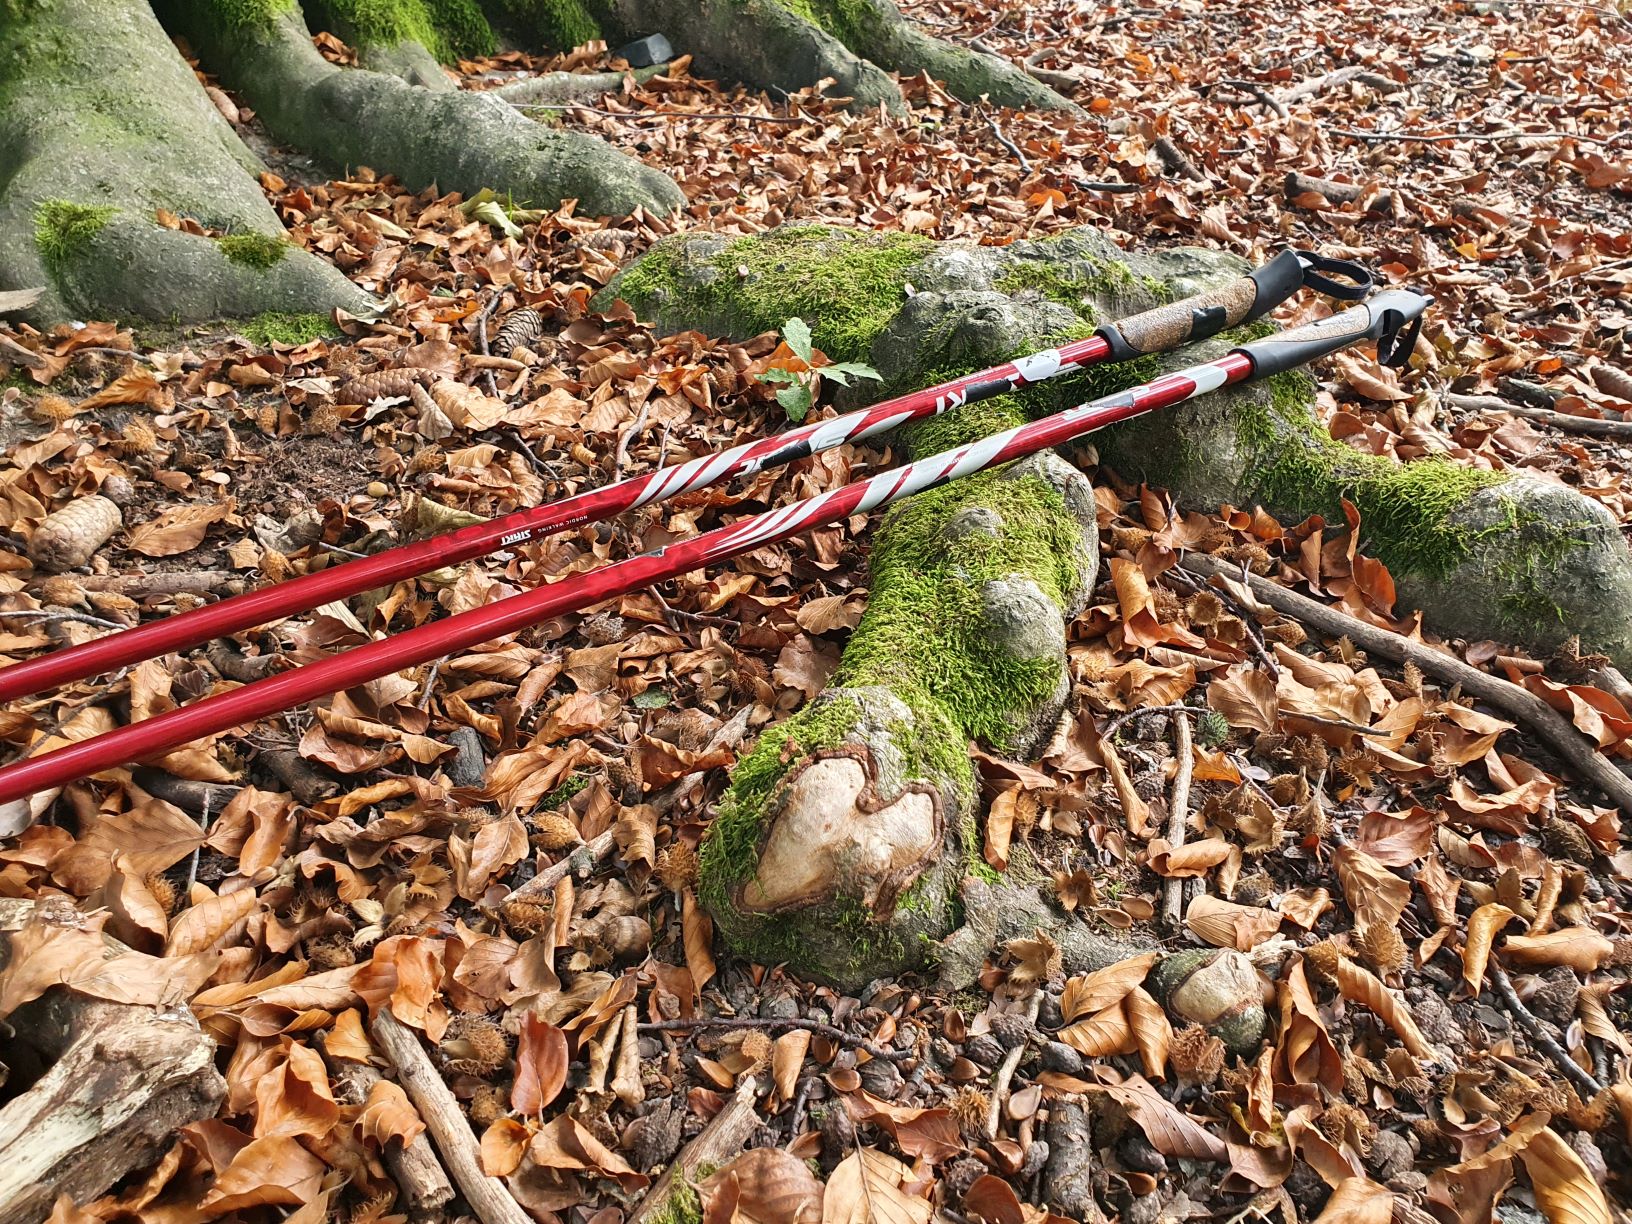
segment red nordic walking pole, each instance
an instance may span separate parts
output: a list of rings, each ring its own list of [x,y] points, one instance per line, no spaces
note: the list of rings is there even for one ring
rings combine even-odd
[[[1240,346],[1219,359],[908,464],[809,499],[737,522],[629,559],[398,634],[200,702],[0,769],[0,803],[5,803],[115,767],[155,755],[358,684],[511,634],[539,621],[591,605],[885,505],[952,480],[1069,441],[1091,431],[1237,383],[1274,374],[1368,338],[1377,340],[1381,359],[1399,364],[1409,356],[1428,298],[1406,290],[1391,290],[1329,319]]]
[[[0,702],[8,701],[276,620],[556,532],[591,523],[735,476],[750,474],[899,427],[908,422],[1093,365],[1171,349],[1265,315],[1306,284],[1336,298],[1359,301],[1372,286],[1368,273],[1356,264],[1290,249],[1225,287],[1103,326],[1090,337],[887,401],[873,407],[716,453],[319,571],[0,669]],[[1338,273],[1353,282],[1347,285],[1321,273]]]

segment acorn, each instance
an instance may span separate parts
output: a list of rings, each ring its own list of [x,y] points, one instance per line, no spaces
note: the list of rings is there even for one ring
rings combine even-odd
[[[1146,979],[1146,986],[1179,1025],[1197,1023],[1222,1042],[1229,1053],[1244,1057],[1261,1045],[1269,1023],[1264,1006],[1264,981],[1248,957],[1237,951],[1225,949],[1190,949],[1170,955],[1158,962]]]

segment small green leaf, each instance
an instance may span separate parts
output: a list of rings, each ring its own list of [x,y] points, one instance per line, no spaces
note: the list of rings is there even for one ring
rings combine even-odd
[[[882,381],[882,376],[875,368],[863,363],[843,362],[821,367],[820,372],[824,377],[834,376],[844,385],[850,385],[850,378],[859,378],[877,381]]]
[[[632,703],[636,708],[645,709],[654,709],[666,707],[670,704],[670,696],[663,688],[655,687],[650,687],[635,695],[632,699]]]
[[[812,342],[810,329],[803,319],[796,316],[787,320],[783,326],[783,336],[792,351],[807,363],[811,362],[813,358]]]
[[[780,368],[772,368],[756,376],[758,381],[777,384],[798,381],[798,377],[794,372]]]
[[[802,384],[785,387],[776,392],[776,399],[784,409],[789,420],[797,423],[805,418],[812,404],[812,397],[809,388]]]

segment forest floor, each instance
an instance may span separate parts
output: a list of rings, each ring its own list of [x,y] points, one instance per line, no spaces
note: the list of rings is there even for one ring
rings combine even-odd
[[[149,769],[70,786],[47,819],[0,842],[0,897],[69,896],[139,955],[87,987],[146,1002],[186,1000],[220,1046],[227,1101],[104,1199],[59,1206],[56,1221],[382,1221],[403,1210],[380,1152],[421,1125],[389,1086],[361,1105],[337,1100],[338,1066],[371,1057],[366,1016],[384,1004],[417,1031],[469,1116],[486,1163],[539,1220],[616,1220],[749,1075],[758,1077],[750,1149],[702,1181],[710,1221],[1040,1219],[1045,1112],[1080,1093],[1094,1104],[1094,1187],[1105,1213],[1140,1219],[1603,1222],[1632,1194],[1632,865],[1616,811],[1562,767],[1534,732],[1444,683],[1266,613],[1135,576],[1197,546],[1531,689],[1621,762],[1632,762],[1632,717],[1595,659],[1531,658],[1503,642],[1442,642],[1393,603],[1386,570],[1355,556],[1352,525],[1279,526],[1246,507],[1180,514],[1162,490],[1126,486],[1082,448],[1100,499],[1104,585],[1073,628],[1070,723],[1037,763],[984,758],[986,860],[1031,862],[1089,922],[1155,933],[1165,879],[1192,880],[1187,924],[1167,946],[1230,945],[1280,965],[1279,1014],[1262,1054],[1222,1069],[1207,1041],[1136,1002],[1142,963],[1048,993],[1033,1044],[986,1127],[1012,984],[1047,968],[1047,946],[994,947],[980,990],[945,999],[920,981],[880,982],[851,998],[717,947],[690,893],[695,849],[729,771],[732,720],[752,738],[820,691],[864,605],[868,532],[834,527],[172,754]],[[810,92],[778,99],[674,74],[557,116],[671,173],[690,198],[684,226],[748,234],[787,221],[826,221],[995,244],[1093,224],[1127,245],[1211,244],[1256,259],[1289,243],[1353,257],[1434,296],[1431,363],[1398,376],[1357,352],[1323,366],[1321,403],[1334,434],[1373,454],[1451,458],[1568,482],[1632,526],[1631,439],[1580,433],[1579,421],[1632,415],[1625,337],[1632,326],[1632,24],[1604,5],[1539,1],[1419,6],[1185,0],[1152,8],[930,0],[913,11],[931,29],[1055,71],[1086,117],[987,112],[908,80],[909,115],[851,114]],[[769,388],[746,373],[776,342],[661,335],[588,299],[672,223],[645,216],[609,225],[562,210],[505,233],[452,198],[409,193],[362,170],[330,182],[266,149],[251,114],[216,96],[277,171],[262,181],[296,240],[395,304],[382,322],[264,319],[236,331],[0,328],[0,653],[13,660],[197,603],[158,580],[203,571],[253,586],[402,538],[429,502],[489,517],[786,427]],[[260,674],[837,486],[890,457],[849,448],[243,636],[250,660],[202,649],[19,703],[0,715],[8,753],[73,740]],[[78,574],[35,575],[25,545],[42,516],[99,487],[121,491],[125,526]],[[102,948],[33,926],[0,975],[0,1018]],[[1165,715],[1128,721],[1113,748],[1098,733],[1127,709],[1191,700],[1227,714],[1230,738],[1177,770]],[[470,89],[546,69],[607,67],[596,48],[548,60],[513,54],[460,67]],[[617,846],[535,901],[507,900],[508,890],[611,828]],[[1194,779],[1187,847],[1154,841],[1177,772]],[[1257,636],[1280,682],[1213,675]],[[1449,394],[1497,396],[1556,418],[1451,403]],[[444,383],[431,408],[407,393],[406,369]],[[1289,172],[1352,185],[1336,201]],[[1336,710],[1365,733],[1296,718]]]

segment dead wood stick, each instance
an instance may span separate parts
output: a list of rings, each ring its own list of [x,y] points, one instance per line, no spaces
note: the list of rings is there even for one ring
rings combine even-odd
[[[839,1043],[860,1048],[872,1057],[887,1060],[898,1060],[914,1056],[914,1050],[894,1050],[882,1047],[868,1039],[850,1033],[836,1026],[799,1017],[781,1018],[751,1017],[692,1017],[641,1023],[638,1028],[643,1032],[689,1031],[696,1029],[798,1029],[822,1036]]]
[[[116,592],[136,600],[178,594],[192,594],[222,596],[241,593],[244,589],[243,579],[230,571],[219,570],[123,575],[72,575],[72,581],[83,590],[89,592]]]
[[[1524,688],[1477,669],[1449,655],[1370,624],[1255,575],[1247,574],[1244,579],[1252,595],[1271,607],[1333,637],[1345,636],[1362,649],[1400,663],[1411,662],[1427,674],[1461,688],[1532,728],[1582,780],[1591,783],[1625,813],[1632,814],[1632,781],[1601,755],[1567,719]],[[1193,553],[1187,555],[1182,565],[1193,571],[1239,583],[1243,575],[1213,558]]]
[[[1553,408],[1560,397],[1560,393],[1540,384],[1512,377],[1504,377],[1499,380],[1499,387],[1506,395],[1532,407]]]
[[[1546,1029],[1541,1022],[1523,1003],[1506,971],[1493,956],[1488,965],[1488,972],[1504,1007],[1514,1018],[1538,1047],[1549,1056],[1580,1094],[1583,1103],[1589,1102],[1605,1090],[1603,1085],[1577,1063]]]
[[[467,368],[494,370],[502,370],[508,372],[522,372],[529,368],[526,363],[507,357],[489,354],[476,353],[464,355],[464,363]]]
[[[1027,1051],[1027,1043],[1022,1041],[1009,1050],[994,1074],[985,1123],[985,1132],[989,1140],[995,1140],[1000,1129],[1002,1109],[1008,1097],[1009,1088],[1014,1074]],[[1027,1001],[1026,1016],[1034,1026],[1040,1010],[1043,992],[1034,987]]]
[[[628,1218],[627,1224],[648,1224],[663,1214],[680,1182],[688,1182],[701,1165],[722,1166],[739,1153],[760,1121],[754,1107],[755,1079],[749,1075],[738,1085],[735,1095],[689,1144],[678,1154]]]
[[[589,867],[598,863],[612,851],[615,841],[613,830],[608,829],[590,841],[576,848],[515,889],[507,900],[524,900],[540,896],[552,890],[558,882],[579,867]]]
[[[1632,439],[1632,421],[1620,421],[1586,417],[1557,411],[1553,409],[1516,404],[1497,397],[1448,393],[1444,397],[1447,404],[1460,410],[1476,412],[1504,412],[1519,417],[1544,423],[1566,432],[1599,437]]]
[[[1194,181],[1205,182],[1206,177],[1190,158],[1171,138],[1164,136],[1153,142],[1151,148],[1171,173],[1176,173]]]
[[[1375,191],[1364,184],[1344,183],[1292,171],[1287,173],[1284,182],[1284,191],[1287,198],[1293,200],[1306,193],[1312,192],[1321,195],[1331,203],[1349,203],[1359,201],[1372,194],[1367,206],[1368,211],[1388,211],[1392,206],[1393,192],[1385,190]]]
[[[1356,80],[1380,93],[1389,94],[1406,91],[1407,86],[1359,65],[1350,65],[1304,81],[1279,95],[1280,101],[1285,105],[1315,96],[1339,85]]]
[[[1598,137],[1576,132],[1554,130],[1532,131],[1517,129],[1494,132],[1475,132],[1463,130],[1434,134],[1405,131],[1384,131],[1345,129],[1329,129],[1327,134],[1370,142],[1443,143],[1457,141],[1484,143],[1520,139],[1570,141],[1610,148],[1624,139],[1632,139],[1632,129],[1608,137]]]
[[[1030,76],[1053,89],[1060,91],[1073,89],[1082,83],[1084,77],[1079,70],[1066,71],[1042,67],[1039,62],[1052,52],[1049,48],[1025,58],[1021,65]]]
[[[1229,88],[1244,92],[1281,118],[1289,118],[1289,112],[1286,106],[1258,83],[1248,80],[1231,78],[1222,80],[1218,83]]]
[[[998,141],[1015,159],[1023,174],[1030,174],[1032,169],[1031,163],[1022,150],[1002,129],[994,116],[987,115],[986,120],[989,127]]]
[[[442,1209],[454,1198],[454,1189],[425,1134],[421,1133],[405,1145],[390,1144],[384,1147],[382,1154],[385,1164],[402,1192],[404,1202],[413,1220],[442,1219]],[[322,1052],[329,1065],[340,1098],[349,1105],[363,1105],[374,1085],[385,1077],[374,1067],[333,1058],[325,1047]]]
[[[1175,720],[1175,754],[1177,767],[1172,788],[1166,838],[1174,851],[1185,845],[1194,761],[1190,720],[1182,717]],[[1164,879],[1163,885],[1161,923],[1164,929],[1175,932],[1178,928],[1183,910],[1184,879],[1177,877]]]
[[[397,1080],[418,1111],[461,1193],[482,1224],[532,1224],[532,1218],[516,1201],[501,1180],[488,1176],[482,1169],[478,1145],[465,1114],[429,1058],[416,1032],[398,1021],[388,1009],[381,1009],[371,1025],[372,1036],[395,1070]]]
[[[32,370],[45,368],[49,361],[42,355],[20,344],[6,336],[0,334],[0,355],[7,360]]]

